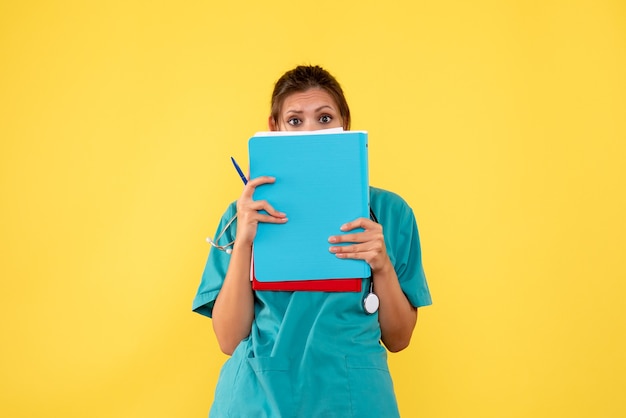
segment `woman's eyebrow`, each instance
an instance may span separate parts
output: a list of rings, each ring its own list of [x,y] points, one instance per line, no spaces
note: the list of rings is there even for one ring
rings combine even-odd
[[[323,105],[313,110],[315,113],[327,108],[333,111],[335,111],[335,110],[332,106],[328,105]],[[295,114],[300,114],[304,113],[304,110],[288,109],[284,111],[286,112],[284,113]]]
[[[326,108],[327,108],[334,111],[334,108],[332,106],[328,105],[324,105],[322,106],[321,106],[314,111],[317,112],[318,112]]]

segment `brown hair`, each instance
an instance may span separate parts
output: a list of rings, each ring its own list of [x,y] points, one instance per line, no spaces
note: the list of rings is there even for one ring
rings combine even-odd
[[[332,96],[339,108],[340,117],[342,117],[344,129],[350,130],[350,111],[341,86],[331,74],[320,66],[297,66],[297,67],[283,74],[275,84],[271,99],[271,118],[276,126],[278,126],[280,112],[285,99],[290,95],[297,92],[302,92],[312,88],[318,88],[323,90]]]

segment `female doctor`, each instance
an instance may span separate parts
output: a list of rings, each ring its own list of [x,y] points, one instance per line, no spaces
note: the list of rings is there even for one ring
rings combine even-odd
[[[329,237],[329,250],[339,258],[364,260],[371,266],[372,278],[363,280],[362,292],[256,291],[251,288],[250,273],[252,245],[259,222],[282,224],[289,221],[289,215],[265,201],[254,200],[255,187],[276,181],[270,177],[260,177],[249,180],[238,200],[230,205],[221,219],[193,306],[194,311],[212,318],[213,328],[221,350],[231,356],[221,369],[210,417],[398,417],[399,413],[387,364],[387,352],[380,342],[392,353],[408,347],[417,318],[417,308],[432,304],[423,270],[417,226],[412,210],[401,197],[391,192],[370,187],[371,219],[362,218],[350,220],[338,227],[344,234]],[[299,66],[285,74],[276,82],[271,101],[270,130],[305,131],[342,127],[347,131],[350,127],[350,111],[341,87],[333,76],[318,66]],[[372,288],[379,301],[379,308],[364,307],[364,301]]]

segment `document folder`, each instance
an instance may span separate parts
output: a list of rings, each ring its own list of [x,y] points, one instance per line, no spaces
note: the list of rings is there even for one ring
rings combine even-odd
[[[251,275],[252,287],[254,290],[277,291],[311,291],[334,292],[358,292],[362,290],[362,279],[340,279],[318,280],[302,280],[271,282],[261,282],[256,279],[254,269],[254,264],[252,261],[251,268]]]
[[[254,267],[253,283],[283,282],[330,281],[340,279],[358,280],[360,289],[360,279],[370,277],[370,267],[364,260],[340,259],[330,252],[328,237],[345,233],[339,230],[341,225],[360,217],[369,218],[369,197],[367,131],[315,131],[306,133],[282,132],[258,133],[249,140],[250,177],[271,176],[276,178],[275,183],[258,186],[254,194],[254,200],[267,200],[275,209],[286,213],[288,220],[285,224],[259,223],[253,247]]]

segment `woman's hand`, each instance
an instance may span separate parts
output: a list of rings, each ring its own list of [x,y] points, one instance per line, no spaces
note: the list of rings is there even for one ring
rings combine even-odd
[[[330,246],[330,251],[340,258],[351,259],[363,259],[371,266],[374,290],[380,300],[378,319],[381,330],[381,338],[386,347],[393,352],[401,351],[408,346],[417,320],[417,309],[411,305],[401,288],[397,275],[386,251],[382,226],[374,221],[364,218],[360,218],[341,226],[341,231],[348,232],[358,228],[364,229],[364,231],[329,237],[329,242],[333,244],[348,243],[344,246]]]
[[[275,210],[267,201],[263,200],[257,201],[253,200],[253,193],[258,186],[265,184],[270,184],[275,182],[275,178],[266,176],[262,176],[249,181],[244,188],[240,197],[237,202],[237,225],[236,244],[248,246],[251,245],[256,235],[257,227],[259,222],[274,223],[278,224],[287,222],[286,214]],[[265,210],[267,214],[260,213],[261,210]]]
[[[367,218],[360,218],[340,226],[341,231],[347,232],[361,227],[364,231],[340,235],[332,236],[328,240],[332,244],[350,243],[348,245],[334,246],[330,246],[330,251],[340,258],[362,259],[368,263],[374,273],[390,267],[391,265],[386,249],[383,232],[383,229],[381,225]]]
[[[259,177],[249,181],[245,187],[237,203],[237,231],[228,269],[224,281],[213,308],[213,327],[221,350],[226,354],[231,355],[240,342],[249,335],[254,318],[254,297],[250,280],[250,273],[252,246],[259,222],[278,223],[285,223],[287,219],[285,214],[277,211],[266,201],[253,201],[253,192],[259,185],[275,183],[274,177]],[[262,210],[266,210],[267,214],[258,213]]]

